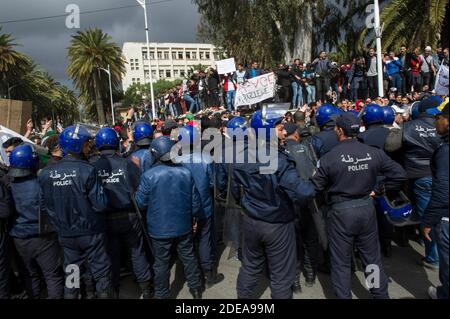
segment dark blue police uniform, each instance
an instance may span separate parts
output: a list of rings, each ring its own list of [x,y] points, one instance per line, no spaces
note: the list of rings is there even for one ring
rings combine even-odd
[[[8,182],[6,178],[5,172],[1,166],[0,169],[0,299],[5,299],[9,298],[9,286],[10,266],[8,258],[8,244],[9,246],[8,234],[6,228],[6,222],[12,213],[13,209],[13,204],[11,195],[7,185]]]

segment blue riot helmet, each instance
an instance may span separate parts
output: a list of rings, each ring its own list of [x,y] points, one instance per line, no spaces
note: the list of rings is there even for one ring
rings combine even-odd
[[[383,106],[384,120],[384,124],[388,125],[392,125],[394,123],[396,114],[395,113],[394,109],[390,106],[385,106],[384,108]]]
[[[245,133],[247,129],[247,122],[245,118],[241,117],[234,117],[228,122],[227,127],[228,135],[230,136],[243,137],[240,135],[246,135],[241,133]]]
[[[150,123],[141,121],[142,122],[139,122],[135,123],[133,131],[133,138],[136,145],[141,146],[148,146],[151,144],[151,140],[153,136],[153,129]]]
[[[193,126],[189,125],[183,127],[179,130],[178,141],[182,143],[184,145],[193,145],[201,142],[201,134],[198,129]]]
[[[414,120],[418,118],[419,114],[420,114],[419,109],[420,102],[418,101],[417,101],[413,103],[410,108],[410,112],[412,120]]]
[[[103,128],[98,131],[98,132],[95,137],[95,142],[97,149],[101,150],[103,148],[118,149],[119,145],[119,139],[115,130],[111,128]]]
[[[386,195],[382,196],[377,196],[376,201],[379,208],[389,222],[395,226],[399,227],[404,226],[416,224],[421,222],[413,219],[413,206],[409,200],[403,192],[399,192],[398,196],[391,199]]]
[[[324,104],[317,109],[316,114],[316,120],[317,124],[321,127],[326,125],[327,124],[331,124],[339,114],[338,108],[337,108],[331,104]]]
[[[261,111],[255,112],[251,119],[251,126],[254,130],[257,137],[259,133],[258,131],[262,129],[266,130],[266,139],[270,141],[270,129],[274,129],[276,125],[281,123],[283,119],[279,112],[272,112],[269,110],[265,112]]]
[[[151,151],[154,157],[159,160],[165,162],[171,161],[170,154],[172,148],[175,144],[175,142],[170,139],[170,138],[166,136],[162,136],[157,138],[151,143]]]
[[[83,145],[88,141],[92,139],[92,135],[88,132],[86,128],[78,124],[69,127],[63,130],[59,137],[59,144],[64,154],[72,153],[77,154],[81,153],[83,149]]]
[[[32,174],[36,172],[39,166],[39,158],[37,153],[30,144],[24,144],[18,146],[14,148],[9,157],[10,167],[8,174],[13,177],[24,177]]]
[[[367,125],[379,123],[383,123],[384,121],[384,115],[383,108],[380,106],[376,104],[369,104],[364,108],[362,116],[362,119],[365,125]]]

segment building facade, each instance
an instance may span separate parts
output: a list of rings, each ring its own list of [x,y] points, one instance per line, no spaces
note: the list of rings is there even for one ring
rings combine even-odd
[[[192,67],[200,64],[206,67],[215,66],[215,61],[221,59],[221,53],[212,44],[182,43],[149,43],[150,53],[148,53],[146,42],[124,42],[122,51],[127,63],[126,66],[126,73],[122,81],[123,90],[125,91],[130,86],[135,83],[139,83],[144,84],[150,82],[150,69],[151,69],[153,82],[160,80],[166,80],[170,81],[184,78]],[[149,65],[149,56],[151,68]]]

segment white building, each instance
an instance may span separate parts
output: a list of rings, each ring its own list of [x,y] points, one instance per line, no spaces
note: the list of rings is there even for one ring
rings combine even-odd
[[[150,43],[150,58],[153,82],[162,79],[170,81],[183,78],[193,66],[201,64],[206,67],[215,66],[215,61],[221,58],[219,51],[212,44],[182,43]],[[122,85],[124,91],[134,83],[140,83],[142,84],[150,82],[150,70],[146,43],[130,42],[124,42],[122,51],[127,63],[126,66],[126,73],[122,81]]]

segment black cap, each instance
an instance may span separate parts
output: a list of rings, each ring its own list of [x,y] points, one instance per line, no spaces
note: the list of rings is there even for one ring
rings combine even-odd
[[[165,130],[171,130],[178,127],[178,125],[176,121],[172,120],[168,119],[170,120],[166,120],[165,123],[164,123],[162,128]]]
[[[360,120],[355,114],[351,113],[343,113],[343,114],[336,118],[336,126],[343,129],[343,131],[347,134],[354,134],[359,132],[360,124]]]
[[[284,127],[287,133],[287,136],[291,136],[293,134],[297,131],[298,131],[298,126],[292,123],[287,123],[283,125],[285,126]]]

